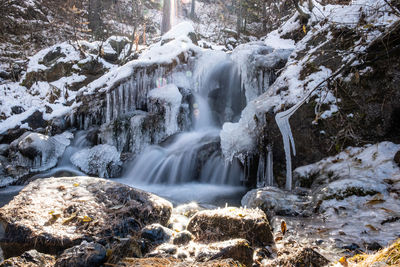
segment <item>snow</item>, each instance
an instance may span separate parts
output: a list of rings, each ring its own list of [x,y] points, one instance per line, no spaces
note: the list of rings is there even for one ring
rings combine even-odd
[[[43,64],[42,63],[45,56],[50,52],[60,49],[60,53],[64,54],[66,56],[63,56],[57,59],[52,65],[56,64],[57,63],[64,62],[79,61],[80,59],[80,54],[78,50],[73,46],[67,42],[64,42],[60,44],[57,44],[48,48],[42,50],[30,58],[28,65],[27,72],[36,72],[40,70],[46,70],[48,67]]]
[[[396,165],[393,160],[395,153],[400,150],[400,145],[397,145],[390,142],[384,142],[374,145],[367,145],[361,148],[350,147],[336,156],[330,157],[313,164],[297,168],[293,171],[302,177],[310,176],[313,173],[321,172],[328,173],[332,173],[336,175],[352,177],[353,178],[367,178],[376,182],[378,179],[382,180],[389,178],[398,173],[399,169]]]
[[[166,132],[169,136],[175,133],[179,130],[178,118],[180,107],[182,100],[182,96],[177,86],[173,84],[169,84],[163,87],[152,89],[148,94],[148,97],[151,104],[158,101],[162,103],[165,108],[165,124]]]
[[[274,31],[269,34],[264,41],[265,44],[275,49],[295,49],[295,41],[290,39],[282,39],[277,33],[277,31]]]
[[[21,125],[23,120],[25,120],[34,113],[38,109],[35,107],[31,107],[30,109],[20,114],[19,114],[12,116],[1,122],[0,123],[0,134],[4,134],[7,130],[12,129],[16,127]]]
[[[84,172],[91,175],[97,175],[102,178],[108,178],[113,176],[112,169],[110,172],[110,168],[117,168],[123,164],[120,160],[120,154],[114,146],[106,145],[98,145],[92,148],[87,148],[79,151],[72,155],[71,159],[70,159],[72,163]]]
[[[162,36],[162,40],[167,40],[176,39],[182,36],[187,36],[191,33],[194,33],[195,31],[193,26],[191,22],[187,21],[185,21],[180,23],[175,26],[169,31]]]

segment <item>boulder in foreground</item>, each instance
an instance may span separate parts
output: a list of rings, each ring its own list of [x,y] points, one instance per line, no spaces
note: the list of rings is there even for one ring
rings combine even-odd
[[[259,209],[255,209],[233,208],[230,207],[222,209],[201,211],[194,215],[189,222],[187,229],[189,231],[196,237],[196,241],[208,242],[221,241],[238,238],[242,238],[248,240],[252,245],[263,246],[273,243],[273,238],[270,225],[264,212]]]
[[[0,244],[6,258],[18,255],[30,249],[35,249],[44,253],[55,254],[65,249],[79,244],[85,240],[89,242],[99,240],[106,240],[114,236],[123,237],[137,233],[146,225],[154,223],[166,225],[171,215],[172,205],[167,201],[155,195],[118,183],[99,178],[81,177],[72,177],[70,178],[54,178],[38,179],[27,186],[8,204],[0,209],[0,218],[3,234],[0,240]]]

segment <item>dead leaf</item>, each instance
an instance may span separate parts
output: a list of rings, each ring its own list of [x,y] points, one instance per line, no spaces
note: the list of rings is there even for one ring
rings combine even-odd
[[[283,219],[281,222],[281,231],[284,236],[286,232],[287,230],[287,225],[285,221]]]

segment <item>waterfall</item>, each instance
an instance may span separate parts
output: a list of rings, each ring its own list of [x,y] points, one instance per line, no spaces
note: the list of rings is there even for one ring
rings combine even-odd
[[[134,160],[125,173],[123,182],[135,185],[139,184],[144,185],[174,185],[192,183],[239,186],[244,176],[242,168],[238,162],[226,163],[220,149],[220,127],[224,121],[229,121],[240,115],[241,109],[244,105],[239,98],[245,98],[240,89],[240,78],[237,70],[232,61],[222,52],[219,56],[211,57],[207,55],[199,59],[193,75],[188,75],[189,85],[195,83],[194,97],[191,106],[194,127],[189,131],[171,137],[163,144],[150,146]]]

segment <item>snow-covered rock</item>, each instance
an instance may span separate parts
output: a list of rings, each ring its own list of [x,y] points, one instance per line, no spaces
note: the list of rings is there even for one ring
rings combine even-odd
[[[118,177],[121,173],[122,167],[122,163],[120,159],[120,153],[115,147],[108,145],[96,145],[98,146],[81,150],[72,155],[71,162],[81,170],[86,173],[90,175],[94,175],[103,178]]]

